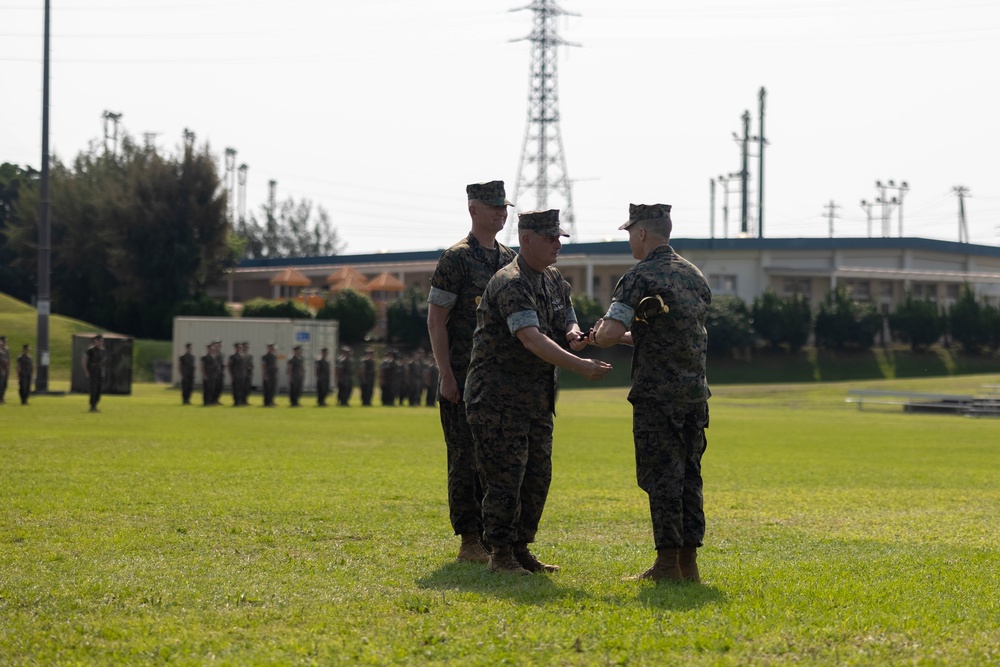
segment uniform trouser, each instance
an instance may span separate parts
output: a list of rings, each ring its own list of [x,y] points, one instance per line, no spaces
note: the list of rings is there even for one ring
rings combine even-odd
[[[534,541],[547,497],[552,471],[551,461],[553,420],[551,414],[540,417],[523,418],[493,413],[477,413],[470,424],[476,446],[477,461],[484,486],[483,508],[484,542],[491,547],[528,543]]]
[[[361,397],[362,405],[367,406],[371,405],[372,398],[374,391],[374,383],[361,383]]]
[[[317,401],[318,405],[325,405],[327,396],[329,395],[330,387],[329,380],[317,380]]]
[[[454,403],[447,401],[440,401],[440,415],[447,452],[447,480],[450,521],[456,535],[471,533],[481,535],[483,527],[482,509],[483,489],[476,461],[475,443],[466,415],[464,402]]]
[[[350,400],[350,396],[353,390],[353,383],[340,383],[338,386],[338,403],[344,406],[348,405]]]
[[[432,386],[427,387],[425,396],[426,402],[426,407],[432,407],[436,405],[437,401],[437,387],[434,385],[430,385]]]
[[[231,376],[231,392],[233,400],[233,404],[237,406],[242,403],[242,381],[236,376]]]
[[[100,400],[103,381],[103,374],[101,373],[91,371],[89,378],[89,402],[91,408],[96,408]]]
[[[190,403],[190,399],[193,391],[193,383],[194,385],[193,377],[189,378],[182,378],[181,383],[182,399],[182,403],[186,404]]]
[[[301,380],[292,380],[290,384],[289,391],[290,404],[294,406],[299,404],[299,400],[301,396],[303,388],[303,384]]]
[[[707,445],[705,430],[708,426],[709,418],[707,402],[689,403],[670,403],[636,402],[633,407],[633,428],[638,486],[648,493],[656,549],[679,547],[701,547],[705,531],[705,517],[703,509],[703,485],[701,473],[701,459]]]
[[[203,384],[202,388],[203,402],[204,405],[211,405],[214,401],[215,382],[214,378],[208,376],[203,378]]]
[[[19,382],[19,396],[22,404],[26,403],[30,394],[31,378],[30,376],[19,376],[18,378]]]
[[[385,384],[380,385],[381,397],[381,401],[382,405],[386,406],[390,405],[394,405],[395,399],[392,389],[391,385]]]
[[[275,391],[276,387],[276,381],[270,379],[265,375],[263,383],[263,403],[266,407],[274,404]]]
[[[8,384],[8,373],[0,373],[0,403],[4,400]]]

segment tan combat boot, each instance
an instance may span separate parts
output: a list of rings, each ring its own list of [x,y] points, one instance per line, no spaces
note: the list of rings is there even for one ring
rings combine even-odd
[[[686,580],[700,583],[700,576],[697,561],[697,547],[682,547],[679,553],[679,564],[682,577]]]
[[[488,569],[495,573],[505,575],[530,575],[530,571],[522,567],[514,556],[512,546],[495,546],[488,562]]]
[[[679,548],[666,548],[657,550],[657,557],[654,565],[641,574],[627,577],[623,580],[630,581],[650,580],[657,582],[664,580],[682,580],[682,574],[679,562]]]
[[[460,548],[457,556],[457,560],[465,562],[484,564],[489,563],[490,555],[483,546],[478,534],[468,533],[461,536],[462,540]]]
[[[560,567],[556,565],[547,564],[540,561],[537,558],[528,548],[526,544],[518,544],[513,547],[513,554],[519,564],[525,569],[532,573],[539,572],[544,572],[549,573],[559,571]]]

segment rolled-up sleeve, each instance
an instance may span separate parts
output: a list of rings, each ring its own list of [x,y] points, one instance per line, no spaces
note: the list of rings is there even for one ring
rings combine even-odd
[[[431,304],[437,305],[450,310],[454,307],[458,299],[458,295],[454,293],[431,286],[427,300]]]
[[[613,302],[609,308],[604,319],[611,319],[620,322],[628,329],[632,326],[634,320],[635,312],[633,308],[621,302]]]
[[[514,313],[507,318],[507,325],[512,335],[516,335],[517,331],[527,328],[532,327],[540,328],[539,320],[537,312],[533,310],[527,310]]]

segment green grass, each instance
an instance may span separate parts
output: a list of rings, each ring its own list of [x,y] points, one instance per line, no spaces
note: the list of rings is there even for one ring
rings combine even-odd
[[[100,415],[87,414],[83,396],[35,397],[30,406],[0,405],[0,665],[167,664],[743,665],[747,664],[956,665],[1000,664],[1000,536],[995,527],[1000,504],[998,421],[859,410],[843,402],[848,384],[716,387],[704,466],[708,536],[700,558],[704,585],[625,583],[620,577],[646,569],[653,557],[646,499],[635,483],[628,406],[623,388],[562,391],[556,425],[553,484],[535,551],[563,572],[511,580],[453,560],[458,544],[447,522],[444,451],[437,412],[427,408],[286,409],[181,407],[177,391],[137,384],[134,395],[105,397]],[[856,383],[849,386],[976,394],[998,376]]]

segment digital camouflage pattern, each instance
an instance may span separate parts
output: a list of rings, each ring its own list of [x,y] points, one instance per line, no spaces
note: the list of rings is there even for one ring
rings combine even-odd
[[[655,204],[651,205],[637,204],[630,204],[629,213],[629,219],[619,227],[619,230],[626,230],[633,224],[645,220],[664,219],[670,219],[670,213],[672,206],[668,204]]]
[[[494,249],[484,248],[472,233],[442,253],[431,280],[431,287],[428,302],[450,310],[446,326],[449,349],[449,363],[458,385],[459,393],[463,392],[471,355],[473,334],[476,326],[476,309],[488,282],[499,269],[514,260],[515,252],[497,241]],[[447,451],[449,508],[451,524],[456,534],[481,533],[482,527],[481,507],[482,489],[475,458],[475,446],[466,415],[464,403],[454,404],[443,399],[439,404],[442,427]]]
[[[633,404],[633,433],[635,446],[637,483],[648,495],[656,549],[676,547],[701,547],[705,532],[705,517],[703,509],[703,485],[701,473],[701,460],[707,445],[706,430],[709,420],[707,402],[693,403],[673,403],[668,400],[643,400]]]
[[[605,317],[619,321],[631,331],[633,339],[632,382],[629,400],[654,399],[670,396],[670,400],[690,403],[707,400],[710,394],[706,379],[707,332],[705,324],[711,299],[711,292],[704,277],[698,268],[678,255],[670,246],[660,246],[621,277],[616,286],[611,305]],[[660,295],[669,311],[644,322],[635,320],[635,311],[643,297]]]
[[[476,309],[488,282],[498,270],[512,262],[517,253],[498,242],[492,250],[483,247],[471,232],[467,237],[446,250],[439,260],[432,278],[428,302],[450,310],[446,327],[449,341],[449,361],[461,393],[463,389],[471,355],[473,334],[476,327]]]
[[[472,357],[464,395],[470,422],[480,410],[504,412],[531,417],[539,417],[554,412],[555,366],[544,361],[525,348],[515,333],[522,328],[532,326],[566,349],[565,331],[577,319],[572,307],[569,286],[555,267],[549,267],[538,274],[519,255],[516,260],[498,272],[488,283],[477,312],[478,325],[474,333]]]
[[[529,543],[534,541],[546,501],[552,475],[551,461],[553,421],[551,413],[531,418],[516,418],[509,412],[491,412],[481,414],[471,426],[477,446],[477,455],[485,486],[482,504],[484,542],[491,547]]]
[[[478,325],[474,334],[472,359],[464,395],[468,420],[474,436],[477,460],[484,489],[482,505],[484,540],[493,547],[533,542],[545,503],[551,478],[551,460],[555,381],[555,368],[525,348],[516,334],[522,328],[535,327],[562,347],[566,348],[565,331],[576,319],[571,303],[569,286],[554,266],[537,273],[520,256],[498,272],[488,283],[477,312]]]
[[[491,182],[477,183],[467,185],[466,190],[468,200],[478,200],[490,206],[512,206],[513,204],[506,199],[504,181],[489,181]]]
[[[711,396],[706,379],[707,331],[704,327],[712,294],[701,272],[666,244],[655,249],[621,278],[615,289],[612,304],[605,317],[619,321],[631,330],[633,341],[632,388],[627,399],[633,404],[633,430],[638,485],[648,494],[656,549],[701,546],[705,531],[701,467],[701,459],[707,445],[705,433],[709,421],[707,399]],[[655,295],[661,297],[668,311],[654,314],[646,321],[635,319],[635,312],[642,298]]]
[[[540,211],[532,211],[519,214],[518,221],[518,231],[533,231],[546,236],[564,236],[566,237],[571,236],[561,228],[559,224],[559,210],[555,209]]]

